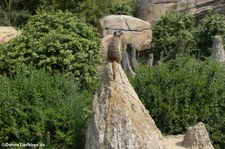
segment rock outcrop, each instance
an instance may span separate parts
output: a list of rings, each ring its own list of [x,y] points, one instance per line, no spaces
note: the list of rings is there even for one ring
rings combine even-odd
[[[214,39],[212,49],[211,59],[215,60],[219,62],[225,62],[225,53],[223,45],[222,37],[220,36],[215,36]]]
[[[211,143],[209,137],[209,136],[204,124],[200,122],[196,125],[192,127],[189,127],[184,137],[184,139],[182,143],[183,146],[187,148],[196,149],[214,149],[214,148]]]
[[[183,11],[186,9],[195,14],[199,20],[207,11],[212,9],[215,8],[221,13],[225,14],[225,0],[137,0],[136,7],[136,12],[135,16],[138,18],[142,19],[152,24],[152,26],[154,26],[161,16],[165,15],[165,13],[175,6],[176,6],[178,11]]]
[[[110,149],[108,148],[116,149],[138,149],[136,148],[145,149],[164,149],[164,146],[162,142],[163,138],[160,131],[156,126],[155,123],[139,99],[133,88],[129,82],[121,66],[122,65],[117,64],[116,74],[116,78],[113,82],[112,71],[112,65],[109,61],[105,67],[103,76],[103,80],[100,88],[97,92],[94,98],[92,112],[93,110],[93,115],[90,121],[89,126],[86,133],[86,142],[85,149]]]
[[[107,42],[109,38],[111,38],[114,32],[114,31],[121,30],[124,34],[123,36],[124,40],[127,44],[132,43],[135,47],[138,50],[142,50],[149,49],[151,45],[152,37],[151,24],[147,22],[140,19],[129,16],[123,15],[109,15],[111,16],[106,16],[100,19],[98,28],[99,32],[103,38],[103,45],[104,47],[108,47]]]
[[[155,124],[154,120],[151,117],[139,99],[133,88],[127,78],[120,64],[116,64],[116,76],[115,80],[113,79],[112,64],[111,62],[107,62],[104,68],[101,86],[96,93],[94,97],[92,108],[92,116],[89,122],[88,128],[86,132],[86,140],[85,149],[214,149],[210,141],[208,133],[203,123],[200,123],[193,127],[189,127],[185,135],[168,136],[163,137],[160,131]]]
[[[16,37],[20,35],[21,33],[22,32],[18,31],[12,27],[6,26],[1,26],[0,29],[0,44],[7,42],[11,39]]]

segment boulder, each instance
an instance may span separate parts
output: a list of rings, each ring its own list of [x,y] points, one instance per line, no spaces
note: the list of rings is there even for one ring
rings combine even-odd
[[[187,9],[192,13],[196,14],[196,18],[199,19],[200,19],[204,16],[207,11],[212,9],[215,8],[220,12],[220,13],[225,14],[225,0],[137,0],[136,7],[135,15],[136,17],[144,20],[152,24],[152,26],[154,26],[160,18],[162,16],[166,14],[166,12],[173,8],[175,5],[178,11],[183,11]]]
[[[220,36],[215,36],[213,41],[212,52],[211,57],[210,55],[211,59],[212,59],[219,62],[225,62],[225,53],[223,45],[222,37]]]
[[[12,27],[6,26],[0,26],[0,44],[7,42],[11,39],[12,39],[20,35],[21,33],[22,32],[18,31]]]
[[[133,44],[137,50],[142,50],[149,49],[151,45],[152,37],[151,24],[147,22],[140,19],[129,16],[123,15],[109,15],[111,16],[106,16],[100,19],[99,22],[98,28],[99,32],[103,38],[104,38],[109,35],[113,35],[113,34],[115,30],[119,30],[123,31],[124,35],[123,34],[124,42]],[[106,47],[108,46],[104,45],[102,46]],[[104,39],[103,39],[104,41],[106,40]]]
[[[161,16],[165,15],[167,11],[168,11],[177,3],[172,0],[159,0],[161,1],[153,0],[137,0],[136,7],[135,15],[136,17],[146,21],[150,23],[153,26],[151,27],[155,26],[156,22],[160,19]]]
[[[135,149],[139,148],[148,149],[164,149],[164,146],[162,142],[163,138],[160,131],[156,126],[155,123],[139,99],[133,88],[129,82],[120,64],[117,64],[116,68],[116,77],[113,81],[112,70],[112,63],[108,61],[104,69],[102,84],[100,88],[96,93],[94,97],[92,109],[93,114],[86,132],[86,140],[85,149],[110,149],[108,148],[116,149]]]
[[[211,143],[209,137],[209,135],[206,129],[204,124],[200,122],[198,124],[192,127],[189,127],[184,137],[184,139],[182,143],[183,146],[187,148],[196,149],[214,149],[214,148]]]

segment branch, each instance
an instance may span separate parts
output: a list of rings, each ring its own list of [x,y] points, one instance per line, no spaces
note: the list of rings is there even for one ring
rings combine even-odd
[[[163,64],[164,63],[174,58],[179,51],[180,46],[181,42],[181,41],[182,40],[178,39],[175,44],[175,45],[174,49],[170,52],[169,53],[163,60]]]

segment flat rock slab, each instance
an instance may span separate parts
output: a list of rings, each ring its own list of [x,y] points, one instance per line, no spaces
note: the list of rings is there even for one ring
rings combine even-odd
[[[113,35],[114,31],[118,31],[119,30],[123,32],[124,33],[122,39],[127,43],[132,43],[138,51],[139,50],[145,50],[150,48],[152,40],[152,35],[151,24],[147,22],[137,18],[131,16],[123,15],[111,15],[103,17],[99,21],[98,30],[102,37],[105,38],[106,36]],[[102,46],[106,47],[108,46],[104,45]]]

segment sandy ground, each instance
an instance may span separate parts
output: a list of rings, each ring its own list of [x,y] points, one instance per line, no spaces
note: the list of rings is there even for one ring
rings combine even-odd
[[[185,135],[178,135],[174,136],[172,135],[170,136],[165,136],[164,140],[163,141],[165,145],[165,149],[188,149],[184,147],[182,147],[182,143],[184,136]]]

